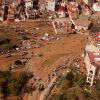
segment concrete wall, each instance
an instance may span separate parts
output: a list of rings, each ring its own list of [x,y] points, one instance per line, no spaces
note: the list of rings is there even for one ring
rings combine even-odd
[[[89,82],[92,87],[94,81],[96,69],[96,66],[95,66],[91,64],[90,69],[87,75],[87,80],[88,84]],[[94,73],[89,72],[92,71]],[[88,80],[89,78],[91,81]]]
[[[84,59],[84,61],[86,66],[87,74],[87,78],[86,82],[90,84],[92,86],[94,81],[96,69],[96,66],[91,64],[87,51]],[[89,72],[92,71],[94,73]]]
[[[84,59],[84,61],[86,66],[87,74],[89,72],[91,64],[90,61],[87,51],[85,56]]]

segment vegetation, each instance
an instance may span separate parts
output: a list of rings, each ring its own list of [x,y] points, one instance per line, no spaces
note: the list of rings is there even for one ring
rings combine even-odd
[[[72,81],[73,79],[73,73],[71,72],[69,72],[66,77],[67,80]]]
[[[7,52],[13,50],[14,50],[18,47],[14,42],[13,43],[11,39],[7,38],[4,36],[0,36],[0,51],[3,52]]]
[[[22,39],[25,40],[29,40],[29,37],[24,35],[23,37],[22,35]]]
[[[16,60],[15,63],[15,65],[22,65],[22,61],[18,60]]]
[[[60,77],[59,81],[58,79],[57,85],[55,91],[57,92],[52,93],[49,98],[48,100],[100,100],[100,91],[99,89],[100,85],[97,85],[96,83],[96,87],[98,88],[92,87],[90,87],[90,86],[86,84],[86,75],[84,74],[80,74],[82,73],[75,75],[71,72],[70,72],[64,76]],[[99,84],[99,82],[97,83]]]
[[[66,94],[59,93],[57,94],[55,94],[50,97],[50,100],[67,100],[66,96],[64,95]]]
[[[98,20],[93,20],[95,21],[92,21],[88,27],[88,31],[89,30],[94,33],[97,32],[99,32],[100,30],[100,23],[98,23]]]
[[[96,89],[99,90],[100,90],[100,80],[97,80],[96,85]]]
[[[4,37],[0,37],[0,45],[6,44],[10,43],[10,39]]]
[[[29,93],[33,91],[33,90],[32,86],[27,86],[27,83],[30,78],[32,78],[32,74],[29,73],[31,72],[23,72],[17,75],[14,75],[9,72],[10,71],[6,71],[4,72],[0,71],[0,95],[4,96],[2,97],[12,96],[10,95],[17,96],[23,93]]]
[[[86,83],[86,75],[84,74],[79,74],[75,76],[74,75],[73,82],[74,80],[74,84],[75,82],[81,87],[83,87]]]

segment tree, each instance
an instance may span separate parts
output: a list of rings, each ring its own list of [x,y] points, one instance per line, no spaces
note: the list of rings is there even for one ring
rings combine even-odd
[[[78,77],[78,83],[80,86],[84,86],[86,82],[86,75],[84,74],[79,74]]]
[[[94,98],[96,100],[100,100],[100,90],[95,89],[97,88],[92,88],[91,90],[91,94],[92,98]]]
[[[24,90],[25,93],[29,91],[33,91],[33,88],[29,87],[26,87],[26,85],[29,79],[32,78],[32,75],[29,75],[28,71],[27,73],[25,72],[21,72],[19,76],[19,72],[18,75],[14,75],[13,77],[13,73],[12,75],[9,71],[1,72],[0,70],[0,94],[3,94],[5,98],[6,97],[10,95],[14,95],[17,96],[21,94],[21,92],[22,94]]]
[[[84,96],[87,98],[91,97],[91,95],[89,91],[85,90],[84,91]]]
[[[84,98],[83,90],[79,87],[77,86],[75,87],[69,88],[67,91],[67,99],[70,100],[83,100]]]
[[[4,76],[4,72],[0,71],[0,78],[3,78]]]
[[[55,94],[50,97],[49,100],[66,100],[66,95],[61,93],[57,94]]]
[[[86,75],[84,74],[76,74],[78,75],[74,75],[73,80],[73,82],[77,84],[82,87],[83,86],[85,85],[86,81]]]
[[[97,90],[100,90],[100,80],[97,80],[96,85],[95,86]]]
[[[60,84],[59,86],[60,90],[63,89],[61,90],[68,89],[70,86],[71,82],[65,79],[63,79]]]
[[[20,92],[19,88],[20,90],[19,85],[17,81],[12,81],[12,82],[8,84],[9,89],[10,93],[11,94],[16,96],[16,94],[17,96]]]
[[[19,83],[24,86],[28,81],[30,79],[33,77],[33,73],[32,72],[28,72],[24,71],[25,72],[21,72],[18,76]]]
[[[69,72],[66,77],[67,80],[72,81],[73,79],[73,73],[71,72]]]
[[[7,82],[3,82],[1,85],[1,93],[5,96],[3,97],[7,97],[10,93],[9,88]]]

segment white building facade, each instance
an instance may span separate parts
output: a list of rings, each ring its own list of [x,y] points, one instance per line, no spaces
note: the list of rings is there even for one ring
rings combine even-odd
[[[93,86],[94,83],[96,78],[99,78],[100,74],[100,53],[98,48],[92,45],[88,45],[85,50],[84,59],[84,61],[86,66],[87,74],[87,78],[86,82],[90,84],[90,86]]]

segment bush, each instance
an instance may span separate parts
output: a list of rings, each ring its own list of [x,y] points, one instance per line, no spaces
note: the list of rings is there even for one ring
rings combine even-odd
[[[6,44],[10,43],[10,39],[4,37],[0,37],[0,45]]]
[[[15,63],[15,65],[22,65],[22,62],[20,60],[16,60]]]
[[[33,90],[32,86],[25,86],[23,90],[25,94],[26,93],[31,93]]]
[[[1,52],[5,52],[13,50],[17,48],[18,46],[17,45],[13,43],[14,42],[9,39],[4,37],[0,37],[0,50]]]
[[[11,44],[4,44],[2,47],[2,48],[4,51],[7,50],[12,50],[13,49],[13,45]]]
[[[58,93],[60,94],[55,94],[50,97],[49,100],[66,100],[67,98],[66,99],[66,94]]]
[[[67,100],[84,100],[84,96],[83,91],[80,87],[76,86],[76,87],[69,88],[67,91]]]
[[[3,78],[4,76],[4,74],[1,70],[0,72],[0,78]]]
[[[79,74],[78,79],[78,83],[80,86],[84,86],[86,82],[86,75],[84,74]]]
[[[13,81],[9,82],[8,86],[9,88],[10,94],[14,95],[18,95],[20,92],[19,88],[20,89],[17,79],[16,81]]]
[[[96,85],[95,86],[97,90],[100,90],[100,80],[97,80]]]
[[[19,74],[19,83],[22,84],[23,84],[27,83],[28,79],[32,78],[33,76],[34,75],[30,72],[23,72]]]
[[[10,93],[10,92],[7,82],[6,81],[2,83],[1,86],[1,93],[4,94],[4,97],[8,96]]]
[[[91,96],[90,92],[85,90],[84,93],[85,98],[86,97],[90,97]]]
[[[91,96],[96,100],[100,100],[100,90],[95,89],[97,88],[92,88],[91,91]]]
[[[59,88],[64,89],[68,89],[69,88],[71,83],[69,83],[71,82],[65,79],[63,79],[60,84]]]
[[[72,81],[73,79],[73,73],[71,72],[69,72],[66,77],[67,80]]]

